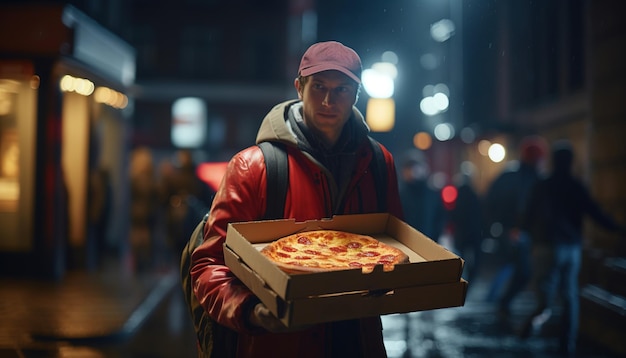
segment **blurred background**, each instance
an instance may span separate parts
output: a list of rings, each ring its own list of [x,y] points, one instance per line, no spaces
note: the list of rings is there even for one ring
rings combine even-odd
[[[297,97],[293,85],[301,55],[314,41],[337,40],[355,49],[362,57],[364,89],[357,102],[376,138],[393,153],[399,164],[409,152],[418,150],[429,164],[429,181],[449,211],[456,203],[459,176],[465,175],[481,197],[499,173],[518,162],[523,137],[539,134],[550,143],[560,139],[570,139],[576,154],[574,173],[583,180],[603,208],[622,224],[626,221],[626,161],[624,96],[626,84],[626,26],[619,11],[621,2],[606,0],[373,0],[232,0],[86,0],[82,1],[2,1],[0,8],[0,273],[7,277],[62,282],[74,271],[97,272],[111,258],[122,261],[132,272],[149,271],[163,263],[175,263],[191,229],[208,207],[230,156],[253,143],[263,115],[278,102]],[[581,283],[602,291],[590,302],[601,308],[581,309],[582,331],[610,349],[625,349],[612,338],[624,333],[616,328],[624,322],[624,282],[626,246],[620,237],[587,222]],[[485,229],[480,248],[485,266],[497,255],[497,232]],[[437,240],[454,249],[454,237],[446,227]],[[607,318],[596,312],[608,308]],[[600,335],[596,327],[608,327]]]

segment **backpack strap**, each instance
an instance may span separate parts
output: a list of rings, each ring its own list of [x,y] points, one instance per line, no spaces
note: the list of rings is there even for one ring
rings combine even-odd
[[[274,142],[261,142],[258,145],[264,155],[266,168],[267,197],[265,214],[263,220],[277,219],[282,218],[284,214],[284,207],[288,188],[289,168],[286,149],[282,143]]]
[[[387,194],[387,176],[386,169],[387,167],[384,155],[379,143],[374,139],[372,137],[368,136],[373,152],[373,158],[371,164],[371,169],[373,173],[375,182],[378,207],[378,212],[386,212],[387,210],[386,200]]]

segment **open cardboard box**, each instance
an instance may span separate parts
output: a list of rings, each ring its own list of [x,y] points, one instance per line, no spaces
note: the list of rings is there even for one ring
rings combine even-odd
[[[459,306],[464,305],[467,283],[461,277],[464,263],[462,259],[397,218],[389,214],[359,214],[355,215],[342,215],[327,219],[298,222],[292,219],[235,223],[229,223],[224,250],[226,263],[237,277],[252,290],[267,307],[288,326],[295,326],[378,315]],[[358,269],[305,274],[287,274],[258,252],[269,242],[294,233],[320,229],[339,230],[368,235],[401,249],[409,256],[410,263],[398,265],[391,271],[383,271],[382,266],[376,266],[372,272],[365,273]]]

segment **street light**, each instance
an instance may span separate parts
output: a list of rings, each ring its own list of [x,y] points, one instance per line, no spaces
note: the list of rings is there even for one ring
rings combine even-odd
[[[362,78],[363,87],[369,96],[366,111],[366,121],[371,130],[375,132],[387,132],[393,129],[395,122],[395,103],[392,97],[394,92],[394,80],[397,75],[397,70],[394,64],[389,62],[379,62],[374,64],[371,68],[363,71]]]

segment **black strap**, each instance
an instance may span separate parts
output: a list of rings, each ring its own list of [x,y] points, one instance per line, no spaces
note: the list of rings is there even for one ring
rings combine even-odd
[[[276,142],[263,142],[258,145],[264,154],[267,176],[266,175],[267,189],[266,211],[263,219],[266,220],[283,218],[284,214],[284,206],[288,187],[289,169],[286,149],[283,144]]]
[[[373,172],[375,183],[377,199],[378,209],[379,212],[387,212],[387,179],[386,162],[381,148],[378,142],[373,138],[368,136],[373,152],[373,156],[371,168]]]

